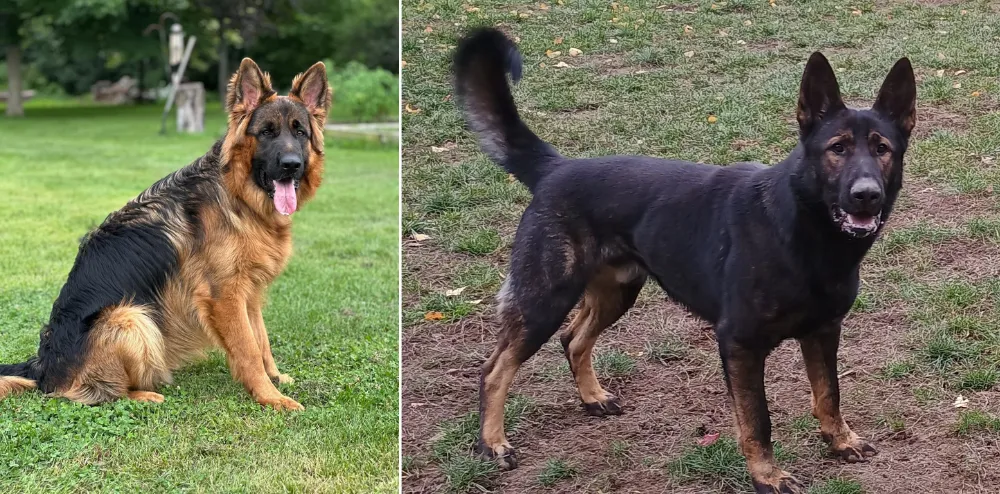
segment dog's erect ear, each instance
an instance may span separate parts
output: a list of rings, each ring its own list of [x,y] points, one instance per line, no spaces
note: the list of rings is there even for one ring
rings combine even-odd
[[[916,86],[914,74],[910,61],[904,57],[897,61],[889,72],[880,89],[872,110],[881,115],[893,121],[906,137],[910,135],[916,123]]]
[[[822,120],[827,116],[846,108],[842,100],[838,84],[834,72],[827,59],[819,52],[815,52],[810,56],[803,73],[797,110],[797,118],[802,136],[808,135],[818,122]]]
[[[289,94],[303,102],[313,115],[324,119],[331,102],[331,93],[324,62],[318,62],[304,72],[299,74],[293,79],[292,88]]]
[[[237,72],[232,76],[227,89],[227,111],[231,113],[235,111],[241,111],[248,114],[255,109],[264,101],[276,92],[272,89],[269,76],[261,71],[255,62],[249,58],[244,58]]]

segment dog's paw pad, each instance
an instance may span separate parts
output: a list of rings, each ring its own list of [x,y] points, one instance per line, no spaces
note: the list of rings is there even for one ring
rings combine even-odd
[[[598,401],[590,403],[584,402],[582,405],[588,415],[602,417],[602,416],[621,415],[623,411],[620,400],[615,396],[610,394],[602,401]]]
[[[475,450],[480,457],[485,460],[495,462],[500,470],[505,471],[516,469],[518,466],[518,462],[516,452],[509,444],[501,444],[493,447],[485,445],[482,441],[478,441]]]

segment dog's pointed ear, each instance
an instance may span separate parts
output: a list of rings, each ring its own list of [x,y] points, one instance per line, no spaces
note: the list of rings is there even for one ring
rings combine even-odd
[[[846,108],[842,100],[838,84],[833,70],[825,56],[819,52],[815,52],[810,56],[803,73],[797,110],[797,118],[802,136],[809,134],[815,126],[819,122],[827,116]]]
[[[903,134],[908,138],[916,124],[916,83],[912,66],[908,58],[904,57],[897,61],[889,72],[880,89],[872,110],[893,121]]]
[[[312,114],[324,120],[332,100],[330,87],[324,62],[318,62],[304,72],[299,74],[293,79],[292,88],[289,94],[298,99],[309,109]]]
[[[245,113],[249,113],[256,109],[260,104],[275,93],[271,86],[270,77],[261,71],[257,64],[251,58],[243,58],[239,68],[230,80],[227,90],[227,103],[226,107],[228,112],[240,111]]]

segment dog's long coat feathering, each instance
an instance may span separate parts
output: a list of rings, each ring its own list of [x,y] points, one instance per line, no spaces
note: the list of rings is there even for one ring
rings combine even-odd
[[[533,191],[533,200],[524,212],[514,240],[509,272],[498,298],[499,333],[497,347],[481,369],[479,452],[508,468],[516,467],[517,459],[503,432],[503,410],[507,392],[519,366],[556,332],[577,303],[580,308],[561,338],[585,411],[595,415],[621,414],[620,400],[599,386],[590,359],[596,338],[630,308],[650,275],[671,297],[714,325],[743,453],[758,492],[799,492],[801,485],[774,462],[763,379],[764,357],[783,340],[794,337],[800,342],[813,392],[813,410],[832,449],[849,461],[859,461],[876,451],[852,431],[840,415],[836,363],[841,321],[857,296],[860,262],[890,214],[902,182],[903,157],[915,122],[915,82],[909,61],[901,58],[889,73],[871,110],[849,110],[843,103],[833,70],[822,54],[814,53],[805,66],[797,110],[801,142],[787,159],[771,167],[747,162],[724,167],[637,156],[614,156],[589,159],[566,159],[532,132],[519,117],[507,79],[508,72],[516,83],[521,74],[521,59],[513,43],[495,29],[475,31],[460,42],[454,61],[456,95],[470,129],[477,133],[483,151]]]
[[[163,401],[155,387],[171,380],[171,371],[214,345],[224,348],[231,371],[259,403],[280,409],[302,409],[301,405],[280,393],[271,381],[290,381],[275,365],[261,312],[267,287],[282,270],[291,254],[291,214],[315,194],[323,172],[323,127],[331,98],[324,65],[320,62],[295,78],[289,97],[276,96],[267,77],[250,58],[244,60],[228,86],[229,125],[226,136],[194,162],[159,181],[110,216],[82,240],[78,256],[42,330],[37,355],[22,363],[0,366],[0,398],[12,392],[39,387],[43,392],[91,405],[124,397],[147,401]]]

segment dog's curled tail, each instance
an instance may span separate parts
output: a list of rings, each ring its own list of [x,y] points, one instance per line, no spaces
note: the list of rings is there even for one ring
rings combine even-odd
[[[535,186],[550,170],[559,154],[530,130],[520,118],[507,79],[508,72],[513,83],[520,81],[522,69],[522,59],[514,43],[498,30],[485,28],[473,31],[460,41],[454,58],[455,92],[469,128],[477,134],[483,151],[533,191]]]
[[[36,359],[29,359],[28,361],[15,364],[8,364],[0,365],[0,400],[10,395],[37,388],[38,370],[36,364]]]

